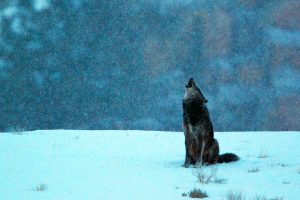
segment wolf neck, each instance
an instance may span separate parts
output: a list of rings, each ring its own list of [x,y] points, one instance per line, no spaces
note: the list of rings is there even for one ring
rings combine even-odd
[[[200,98],[185,98],[183,102],[184,115],[186,122],[193,124],[197,123],[197,122],[209,119],[209,116],[208,111],[206,105],[202,102]]]
[[[184,99],[196,98],[200,98],[200,97],[199,93],[194,89],[196,88],[191,87],[189,88],[187,88],[184,96]]]

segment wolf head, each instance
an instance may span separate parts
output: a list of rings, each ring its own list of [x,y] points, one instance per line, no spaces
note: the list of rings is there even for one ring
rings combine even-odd
[[[194,78],[190,78],[186,86],[186,90],[185,94],[184,99],[200,99],[200,101],[204,104],[208,102],[208,101],[204,96],[201,91],[197,86],[193,79]]]

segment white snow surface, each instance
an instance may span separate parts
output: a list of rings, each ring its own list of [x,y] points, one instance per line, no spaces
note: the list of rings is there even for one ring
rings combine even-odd
[[[268,199],[283,197],[284,200],[298,200],[300,196],[300,132],[216,132],[215,136],[220,145],[221,153],[230,152],[236,153],[242,160],[235,162],[202,167],[203,171],[209,173],[212,169],[217,171],[216,176],[224,181],[220,183],[200,184],[195,175],[198,169],[193,167],[187,168],[182,168],[185,156],[184,135],[180,132],[130,131],[87,131],[65,130],[54,130],[52,131],[39,131],[15,133],[0,133],[0,200],[7,200],[106,200],[175,200],[189,199],[189,197],[183,197],[181,193],[187,193],[196,187],[206,192],[210,200],[226,199],[227,194],[231,191],[235,193],[241,192],[247,199],[252,199],[257,196],[264,196]],[[248,172],[258,168],[257,172]]]

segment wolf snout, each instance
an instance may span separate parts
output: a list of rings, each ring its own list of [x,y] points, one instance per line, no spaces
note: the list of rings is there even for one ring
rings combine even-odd
[[[187,83],[186,88],[188,88],[193,87],[191,86],[195,83],[194,82],[193,78],[190,78],[188,84]]]

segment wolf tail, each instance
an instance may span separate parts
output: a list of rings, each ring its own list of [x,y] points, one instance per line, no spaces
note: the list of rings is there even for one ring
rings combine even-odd
[[[219,155],[218,162],[219,163],[226,163],[230,162],[237,161],[240,159],[236,154],[230,153],[227,153]]]

